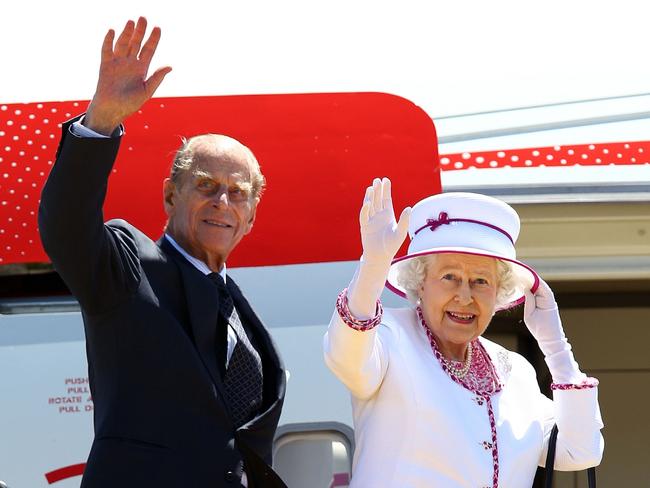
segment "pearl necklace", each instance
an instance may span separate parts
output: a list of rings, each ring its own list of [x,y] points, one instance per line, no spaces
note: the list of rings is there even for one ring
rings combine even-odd
[[[464,362],[462,367],[458,367],[455,365],[461,362],[457,361],[450,360],[441,355],[441,357],[445,363],[450,372],[454,374],[457,378],[461,379],[465,377],[470,369],[472,363],[473,353],[473,347],[471,342],[469,342],[467,350],[467,356]]]

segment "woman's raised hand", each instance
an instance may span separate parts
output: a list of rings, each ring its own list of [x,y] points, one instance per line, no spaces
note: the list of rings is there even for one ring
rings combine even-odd
[[[389,265],[405,239],[407,232],[411,208],[407,207],[403,210],[397,222],[395,218],[391,194],[391,181],[387,178],[375,178],[371,187],[367,188],[359,217],[360,223],[364,262],[371,264]]]
[[[130,115],[137,111],[146,101],[150,99],[164,78],[172,69],[168,66],[158,68],[151,76],[147,77],[151,61],[161,36],[160,28],[154,27],[143,45],[147,24],[145,17],[140,17],[136,23],[129,20],[113,45],[115,33],[112,29],[107,32],[102,45],[100,70],[96,91],[83,121],[83,125],[101,134],[109,135]]]
[[[548,284],[540,278],[539,285],[534,294],[528,290],[525,290],[524,321],[533,336],[539,343],[543,344],[565,339],[558,308],[552,291]]]

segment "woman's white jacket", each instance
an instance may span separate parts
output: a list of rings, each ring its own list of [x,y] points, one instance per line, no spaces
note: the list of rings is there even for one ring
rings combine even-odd
[[[355,435],[355,450],[351,488],[474,488],[493,487],[493,466],[490,423],[485,400],[454,382],[442,369],[434,355],[414,309],[385,309],[382,323],[374,329],[362,332],[349,328],[335,312],[324,339],[325,362],[351,392]],[[497,429],[499,488],[523,488],[531,486],[537,466],[544,463],[548,438],[555,422],[559,430],[556,457],[556,470],[579,470],[599,464],[603,451],[602,422],[597,399],[597,388],[555,391],[552,400],[540,393],[533,367],[523,357],[484,338],[480,338],[492,361],[503,385],[503,390],[492,397]]]

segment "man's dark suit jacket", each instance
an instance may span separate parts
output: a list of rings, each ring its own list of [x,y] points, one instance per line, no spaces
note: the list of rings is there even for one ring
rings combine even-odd
[[[102,209],[108,180],[119,146],[119,138],[79,138],[70,133],[66,122],[54,167],[43,190],[39,213],[39,224],[42,242],[56,269],[80,303],[84,322],[91,391],[93,396],[95,437],[82,482],[83,488],[199,488],[239,486],[243,461],[251,488],[285,486],[270,468],[273,438],[279,419],[285,391],[285,371],[271,338],[230,276],[226,282],[241,318],[263,362],[264,387],[262,411],[256,418],[238,429],[232,423],[215,357],[214,338],[219,308],[218,288],[174,249],[166,239],[155,242],[122,219],[103,223]]]

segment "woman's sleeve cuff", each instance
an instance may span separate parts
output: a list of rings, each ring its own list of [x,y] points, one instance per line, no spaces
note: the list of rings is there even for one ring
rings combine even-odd
[[[577,390],[593,388],[597,387],[599,385],[599,381],[595,378],[589,377],[583,381],[579,383],[573,384],[561,384],[555,383],[551,384],[551,390]]]
[[[367,331],[374,328],[381,323],[383,311],[381,302],[378,298],[376,307],[375,316],[369,319],[361,320],[354,317],[349,310],[347,294],[348,289],[346,288],[337,296],[336,309],[342,321],[349,327],[358,331]]]

